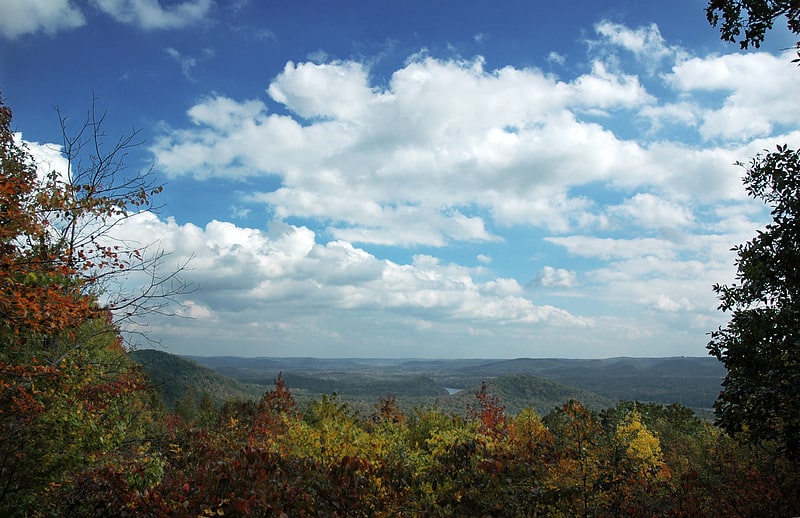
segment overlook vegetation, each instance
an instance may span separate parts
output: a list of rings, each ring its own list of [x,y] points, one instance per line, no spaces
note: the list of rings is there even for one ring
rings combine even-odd
[[[779,516],[794,513],[799,502],[797,475],[787,461],[732,439],[684,406],[622,401],[597,413],[572,399],[541,415],[529,407],[512,416],[485,384],[468,396],[466,412],[457,415],[432,406],[401,412],[394,398],[378,398],[370,413],[362,413],[332,394],[299,405],[280,376],[259,400],[231,400],[217,408],[204,402],[161,415],[160,434],[153,436],[148,455],[132,471],[110,466],[80,471],[44,491],[37,514],[100,515],[122,511],[137,516],[303,516],[732,516]],[[528,392],[515,382],[512,390]]]

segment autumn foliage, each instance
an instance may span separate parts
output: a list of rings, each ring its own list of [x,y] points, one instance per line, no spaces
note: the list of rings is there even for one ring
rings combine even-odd
[[[726,436],[684,407],[623,402],[598,414],[571,400],[542,417],[530,410],[495,421],[497,428],[490,428],[477,416],[446,414],[434,408],[417,408],[406,415],[396,409],[363,417],[332,395],[299,408],[280,377],[261,402],[230,402],[214,414],[215,419],[207,425],[173,416],[165,417],[163,435],[154,447],[161,455],[157,469],[146,476],[146,462],[140,470],[141,476],[132,477],[123,465],[83,473],[79,483],[56,490],[59,511],[91,515],[170,516],[776,516],[792,515],[798,503],[797,477],[787,464]],[[500,402],[479,397],[490,390],[488,385],[475,395],[479,407]],[[389,397],[376,407],[386,411]],[[503,413],[498,405],[491,412]]]
[[[3,172],[0,178],[0,274],[2,330],[6,341],[23,342],[38,336],[56,334],[78,322],[91,318],[91,299],[82,296],[82,285],[77,275],[79,266],[72,261],[71,251],[52,248],[48,215],[69,211],[66,189],[58,188],[55,175],[43,183],[37,177],[37,171],[25,149],[16,144],[10,128],[12,112],[5,106],[0,106],[0,148]]]
[[[153,421],[153,392],[148,389],[139,367],[129,361],[111,312],[113,306],[99,302],[104,280],[139,260],[141,252],[104,241],[104,230],[133,206],[144,202],[150,193],[138,189],[111,191],[102,170],[85,184],[73,181],[82,177],[62,172],[41,173],[23,144],[17,142],[11,130],[11,110],[0,103],[0,314],[0,515],[50,514],[47,501],[52,493],[74,487],[78,480],[96,470],[123,469],[129,472],[125,483],[135,484],[137,470],[152,470],[148,439]]]

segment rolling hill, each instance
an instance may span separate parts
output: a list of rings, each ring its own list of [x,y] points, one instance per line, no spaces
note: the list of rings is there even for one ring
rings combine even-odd
[[[218,406],[231,399],[252,399],[262,396],[264,391],[262,387],[245,384],[220,374],[209,368],[201,365],[190,359],[153,349],[132,350],[129,354],[132,359],[141,365],[144,371],[148,376],[168,409],[173,409],[177,400],[188,395],[194,397],[197,402],[205,392],[210,396],[214,404]]]
[[[276,377],[281,373],[299,403],[335,393],[339,399],[363,413],[370,413],[380,398],[394,396],[404,410],[435,404],[445,411],[463,413],[484,381],[511,414],[529,406],[543,414],[570,399],[577,399],[590,408],[599,409],[614,405],[618,400],[635,400],[664,404],[679,403],[702,412],[710,408],[718,393],[725,370],[714,358],[615,358],[595,360],[521,358],[509,360],[462,359],[458,360],[390,359],[249,358],[231,357],[180,357],[158,350],[142,350],[131,353],[150,375],[169,408],[183,395],[208,393],[216,405],[233,398],[257,398],[270,389]]]

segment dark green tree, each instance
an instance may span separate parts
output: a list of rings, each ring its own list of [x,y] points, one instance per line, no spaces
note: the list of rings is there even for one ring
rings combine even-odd
[[[772,221],[750,241],[732,248],[738,253],[736,281],[730,285],[714,285],[720,301],[719,309],[732,315],[728,324],[712,333],[708,348],[728,369],[721,392],[715,404],[717,423],[730,434],[742,434],[752,442],[775,444],[779,452],[800,460],[800,269],[800,157],[800,152],[784,146],[778,146],[777,151],[758,155],[747,166],[744,181],[749,195],[767,203],[771,209]]]
[[[771,208],[772,222],[752,240],[733,249],[738,254],[736,283],[729,285],[714,285],[720,301],[719,310],[732,313],[729,323],[712,333],[707,349],[729,369],[715,405],[716,422],[728,433],[743,435],[755,444],[776,444],[778,453],[785,453],[796,461],[800,456],[800,367],[797,360],[800,343],[799,293],[800,235],[797,218],[800,207],[800,153],[783,145],[775,151],[757,155],[749,164],[737,164],[746,168],[745,185],[750,196],[764,201]],[[779,17],[785,17],[788,29],[795,34],[800,34],[800,0],[709,0],[705,15],[712,26],[718,26],[723,41],[738,42],[741,48],[759,47]],[[796,47],[800,57],[800,40]]]
[[[788,29],[795,34],[800,33],[800,0],[710,0],[706,9],[707,20],[714,26],[719,25],[722,40],[730,42],[738,42],[742,49],[746,49],[752,46],[758,49],[764,40],[766,32],[772,28],[776,20],[782,16],[786,17]]]

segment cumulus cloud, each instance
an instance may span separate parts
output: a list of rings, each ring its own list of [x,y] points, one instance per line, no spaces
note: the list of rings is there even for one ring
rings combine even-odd
[[[0,34],[7,39],[14,39],[23,35],[41,31],[49,35],[53,35],[59,31],[71,29],[84,25],[86,21],[82,12],[69,0],[5,0],[0,5]]]
[[[503,225],[530,223],[562,231],[587,218],[587,200],[568,196],[571,186],[626,177],[634,184],[651,183],[658,165],[650,162],[646,150],[634,142],[621,140],[600,125],[580,121],[577,112],[609,113],[644,106],[654,101],[634,76],[612,73],[600,62],[572,81],[560,81],[538,70],[508,67],[486,71],[482,60],[440,60],[422,56],[394,72],[386,87],[371,85],[367,66],[359,62],[288,63],[267,89],[272,101],[281,104],[294,115],[271,114],[262,100],[239,101],[221,96],[206,98],[188,111],[193,128],[172,130],[158,138],[152,148],[161,169],[172,176],[247,178],[262,175],[279,175],[283,185],[275,191],[255,193],[253,198],[269,204],[277,215],[319,218],[332,222],[330,231],[340,239],[385,244],[442,244],[454,240],[495,240],[482,217],[464,209],[483,206]]]
[[[13,138],[16,145],[25,147],[30,154],[33,161],[36,166],[38,178],[42,181],[49,175],[55,171],[61,180],[67,181],[69,172],[69,165],[63,153],[63,147],[57,144],[45,143],[24,140],[21,133],[14,133]]]
[[[577,78],[574,82],[564,86],[571,97],[571,105],[577,107],[583,107],[599,112],[605,111],[606,109],[633,108],[649,104],[654,101],[654,97],[647,93],[636,76],[609,71],[607,65],[601,61],[595,61],[592,65],[592,72]]]
[[[685,227],[693,222],[694,218],[689,207],[685,205],[670,201],[648,193],[638,193],[620,205],[609,207],[608,212],[621,218],[626,222],[630,222],[648,228],[681,227]]]
[[[690,311],[694,309],[694,305],[685,297],[676,300],[666,295],[662,294],[643,299],[642,302],[646,304],[652,309],[665,312]]]
[[[795,56],[792,51],[777,56],[762,52],[693,58],[676,65],[668,79],[675,88],[684,93],[710,93],[721,99],[721,106],[701,109],[700,133],[706,139],[718,138],[737,140],[745,140],[770,134],[777,125],[795,124],[796,120],[795,114],[800,110],[800,99],[795,95],[787,94],[796,87],[797,71],[790,61]]]
[[[668,45],[662,36],[658,27],[655,23],[642,27],[632,29],[624,25],[604,20],[595,26],[596,33],[602,37],[605,43],[622,48],[632,53],[637,60],[645,64],[651,73],[656,70],[663,61],[679,61],[687,57],[685,52],[678,47]]]
[[[574,256],[597,258],[604,260],[611,260],[628,259],[633,257],[652,256],[668,259],[675,256],[675,245],[668,241],[655,238],[635,238],[631,239],[613,238],[579,235],[559,237],[548,237],[544,240],[565,248]]]
[[[285,322],[313,316],[322,306],[328,311],[360,310],[386,311],[412,318],[421,312],[444,321],[482,321],[498,323],[583,322],[564,310],[548,305],[537,305],[523,296],[523,291],[515,279],[497,278],[482,282],[475,279],[484,270],[443,263],[434,256],[418,255],[408,265],[380,259],[346,241],[317,242],[315,233],[307,228],[275,221],[268,231],[239,227],[231,223],[212,221],[202,228],[189,223],[180,226],[174,219],[162,220],[152,213],[142,213],[121,223],[118,229],[128,242],[148,244],[157,238],[172,262],[181,263],[190,259],[191,268],[184,273],[187,280],[200,286],[186,312],[199,318],[215,318],[248,308]]]
[[[244,180],[262,175],[277,178],[281,185],[273,191],[251,193],[251,201],[265,203],[278,218],[300,217],[324,222],[333,237],[350,242],[408,246],[421,245],[443,246],[453,241],[499,241],[496,226],[532,225],[561,235],[580,229],[634,224],[646,228],[689,228],[696,223],[694,211],[723,200],[742,200],[747,197],[732,163],[758,151],[753,140],[742,142],[739,136],[712,146],[697,146],[700,138],[728,138],[729,129],[745,123],[741,118],[713,129],[732,110],[760,115],[746,118],[749,132],[779,126],[795,109],[796,95],[765,96],[723,74],[704,72],[737,65],[736,76],[778,74],[778,58],[758,53],[742,56],[692,58],[677,62],[663,85],[673,88],[674,99],[656,100],[636,75],[625,73],[598,58],[587,72],[565,81],[536,69],[507,67],[487,71],[483,59],[436,59],[423,53],[410,59],[379,86],[371,82],[369,65],[354,61],[288,63],[266,88],[270,99],[237,100],[220,95],[208,96],[187,110],[191,126],[165,131],[151,147],[160,169],[170,176],[221,177]],[[599,34],[631,51],[676,57],[682,53],[664,43],[655,27],[632,31],[616,25],[600,24]],[[626,112],[652,122],[647,140],[621,137],[614,131],[616,114]],[[606,209],[591,196],[577,194],[591,185],[596,192],[627,193],[628,201]],[[726,87],[717,107],[701,104],[703,92]],[[780,92],[793,90],[783,77],[775,81]],[[281,105],[283,113],[271,112],[270,104]],[[785,62],[781,74],[795,71]]]
[[[780,132],[797,110],[793,66],[765,53],[689,58],[665,42],[655,26],[635,30],[605,22],[596,28],[603,44],[671,69],[666,75],[632,73],[607,55],[595,55],[577,76],[561,78],[534,68],[488,68],[483,59],[438,59],[421,52],[376,85],[367,62],[329,60],[321,53],[310,62],[288,62],[264,89],[263,98],[235,99],[218,93],[202,98],[188,109],[186,125],[164,129],[151,146],[159,171],[173,178],[249,180],[268,176],[278,187],[246,195],[247,210],[232,205],[231,213],[243,214],[260,202],[276,220],[263,230],[215,220],[199,227],[145,213],[120,227],[129,239],[148,243],[158,236],[177,264],[194,255],[188,276],[202,288],[181,311],[197,319],[192,326],[161,322],[159,331],[177,342],[195,337],[245,343],[261,354],[269,344],[319,345],[318,353],[331,354],[340,343],[367,352],[374,337],[398,346],[403,354],[431,354],[420,335],[442,343],[471,343],[480,355],[487,336],[506,345],[503,354],[534,354],[536,342],[562,343],[559,326],[570,326],[577,354],[586,355],[593,344],[603,344],[602,356],[615,353],[606,344],[642,340],[672,342],[691,326],[701,326],[714,320],[716,305],[710,285],[732,278],[731,245],[748,240],[767,217],[763,207],[748,202],[735,163],[779,141],[800,144],[800,132]],[[517,279],[493,273],[514,260],[503,256],[503,246],[524,234],[533,246],[553,247],[564,255],[539,271],[531,284],[549,289],[524,290]],[[473,248],[460,265],[430,249],[454,243]],[[373,245],[408,247],[396,262],[380,256]],[[774,78],[774,88],[753,83],[752,76]],[[56,162],[56,148],[35,148]],[[696,348],[704,333],[686,341]],[[631,131],[630,118],[643,125]],[[166,51],[180,62],[182,53]]]

